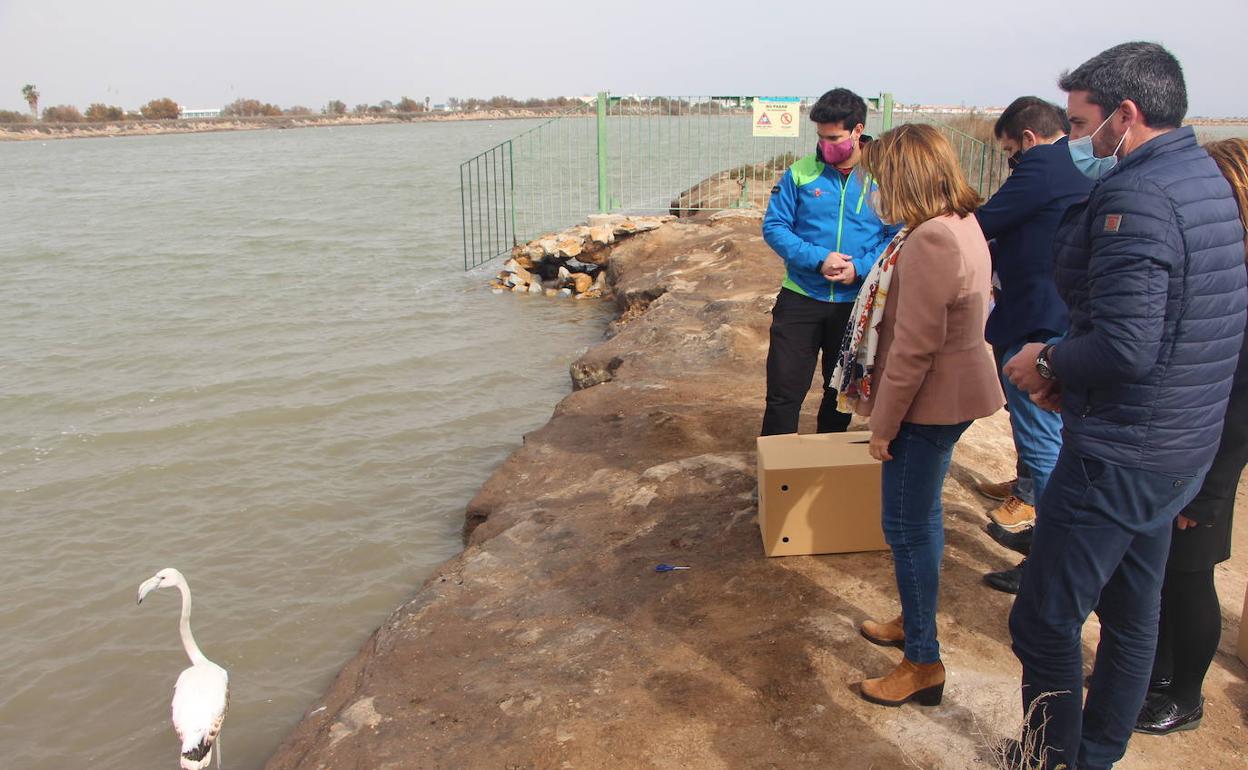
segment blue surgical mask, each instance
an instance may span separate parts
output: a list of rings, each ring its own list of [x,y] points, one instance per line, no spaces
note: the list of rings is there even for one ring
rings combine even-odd
[[[1092,134],[1078,139],[1069,141],[1068,146],[1071,157],[1077,169],[1092,180],[1098,180],[1114,168],[1118,161],[1117,154],[1126,138],[1126,131],[1112,154],[1104,158],[1099,158],[1094,155],[1093,138],[1112,118],[1112,113]]]

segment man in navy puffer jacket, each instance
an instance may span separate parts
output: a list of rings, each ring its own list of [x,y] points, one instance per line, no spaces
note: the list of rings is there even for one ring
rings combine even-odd
[[[1147,689],[1156,642],[1160,589],[1175,517],[1196,493],[1215,453],[1245,325],[1248,300],[1243,263],[1244,233],[1230,187],[1188,128],[1180,128],[1188,103],[1179,61],[1156,43],[1126,43],[1105,51],[1059,79],[1068,96],[1072,160],[1097,183],[1087,201],[1066,213],[1055,243],[1055,280],[1070,311],[1070,329],[1064,340],[1027,346],[1007,364],[1006,374],[1038,402],[1062,410],[1063,447],[1041,502],[1032,546],[1010,621],[1014,649],[1023,667],[1023,707],[1045,695],[1029,720],[1047,750],[1044,766],[1105,770],[1122,757]],[[1085,704],[1081,697],[1081,627],[1092,610],[1101,620],[1101,638]]]

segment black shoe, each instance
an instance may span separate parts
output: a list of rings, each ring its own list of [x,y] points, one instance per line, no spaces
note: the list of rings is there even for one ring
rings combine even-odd
[[[1166,735],[1174,732],[1197,729],[1203,717],[1203,697],[1194,709],[1185,712],[1171,697],[1164,693],[1151,693],[1147,696],[1134,728],[1135,732],[1156,735]]]
[[[1018,595],[1025,559],[1016,566],[1007,570],[985,574],[983,579],[988,586],[996,590],[1011,594]]]
[[[1028,555],[1032,541],[1033,527],[1028,527],[1018,531],[1011,531],[993,522],[989,522],[984,529],[994,541],[1003,546],[1019,553],[1024,556]]]

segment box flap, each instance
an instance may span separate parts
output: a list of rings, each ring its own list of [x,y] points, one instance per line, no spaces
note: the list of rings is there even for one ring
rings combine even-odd
[[[843,433],[809,434],[789,434],[759,437],[757,443],[760,469],[774,470],[829,467],[871,464],[879,462],[870,457],[868,446],[870,431],[856,431]]]

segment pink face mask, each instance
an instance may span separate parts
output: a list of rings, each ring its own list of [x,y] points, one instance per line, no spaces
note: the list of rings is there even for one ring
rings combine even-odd
[[[843,163],[851,157],[855,148],[855,139],[852,135],[838,144],[821,138],[818,142],[818,149],[824,163],[835,165]]]

